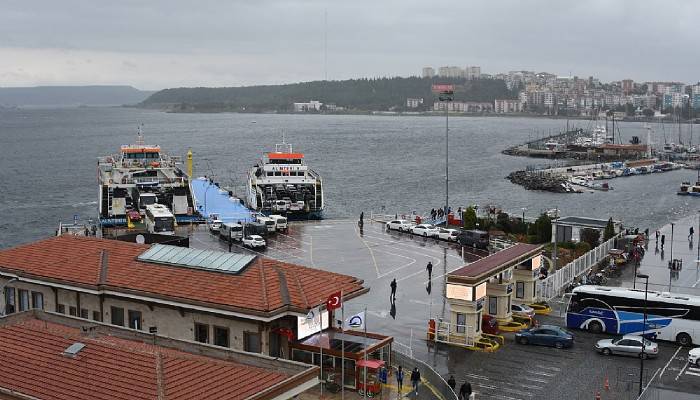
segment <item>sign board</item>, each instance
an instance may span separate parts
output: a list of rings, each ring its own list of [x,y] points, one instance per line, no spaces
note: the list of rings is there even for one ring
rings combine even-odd
[[[319,332],[323,329],[327,329],[329,326],[329,314],[327,310],[323,310],[320,314],[316,314],[312,319],[309,319],[305,316],[297,316],[297,333],[298,339],[302,339],[311,335]]]
[[[450,93],[454,91],[454,85],[448,84],[435,84],[433,85],[432,86],[432,91],[435,92],[450,92]]]
[[[472,301],[472,296],[473,290],[470,286],[451,284],[446,284],[446,297],[451,299],[455,299],[467,301]]]

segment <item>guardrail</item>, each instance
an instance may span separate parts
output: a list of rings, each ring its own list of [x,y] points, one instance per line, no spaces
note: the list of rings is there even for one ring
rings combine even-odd
[[[560,295],[563,290],[577,278],[584,274],[588,273],[592,267],[600,262],[608,255],[608,251],[614,247],[619,235],[612,238],[581,256],[550,275],[545,279],[537,282],[536,297],[542,301],[548,301]]]

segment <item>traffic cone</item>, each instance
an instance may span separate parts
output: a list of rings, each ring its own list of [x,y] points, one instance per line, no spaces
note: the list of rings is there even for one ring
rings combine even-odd
[[[601,395],[599,390],[596,394],[595,399],[596,400],[601,400]]]
[[[605,376],[604,385],[604,389],[607,391],[611,390],[610,389],[609,381],[607,375]]]

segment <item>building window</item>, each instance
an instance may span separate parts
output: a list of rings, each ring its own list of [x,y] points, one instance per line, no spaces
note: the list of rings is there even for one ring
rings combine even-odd
[[[459,333],[465,333],[466,317],[466,315],[462,313],[457,313],[456,316],[456,332]]]
[[[18,289],[19,295],[19,311],[25,311],[29,309],[29,292],[26,290],[20,289],[19,291]]]
[[[65,314],[65,305],[63,304],[57,304],[57,309],[56,309],[58,313]]]
[[[195,341],[203,343],[209,343],[209,325],[197,323],[195,323],[194,326],[194,337]]]
[[[89,310],[87,309],[81,308],[80,311],[80,318],[84,319],[88,319],[89,317]]]
[[[111,324],[113,325],[124,326],[124,309],[119,307],[116,307],[112,306],[110,311],[111,315]]]
[[[5,314],[11,314],[15,312],[15,289],[12,287],[6,287],[5,290]]]
[[[69,315],[73,316],[77,316],[77,308],[74,306],[69,306]]]
[[[516,284],[516,298],[522,299],[523,297],[524,299],[524,287],[525,283],[522,281],[517,281]]]
[[[214,344],[218,346],[229,347],[229,328],[214,326]]]
[[[141,330],[142,328],[142,314],[140,311],[128,310],[129,328]]]
[[[100,312],[98,311],[93,311],[92,315],[92,319],[95,321],[101,322],[102,321],[102,317]]]
[[[489,314],[492,315],[496,315],[497,313],[498,298],[494,296],[489,296]]]
[[[31,293],[32,297],[32,307],[35,309],[42,309],[42,311],[44,307],[43,300],[43,293],[39,292],[33,292]]]
[[[244,351],[256,353],[261,353],[261,338],[259,333],[244,332]]]

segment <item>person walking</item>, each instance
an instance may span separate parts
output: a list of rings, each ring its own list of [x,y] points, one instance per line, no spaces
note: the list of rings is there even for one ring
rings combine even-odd
[[[450,377],[447,382],[451,389],[454,391],[456,387],[456,382],[453,375],[450,375]]]
[[[689,233],[688,238],[690,240],[692,240],[694,235],[694,228],[692,225],[689,229]]]
[[[661,247],[662,251],[664,249],[665,239],[665,235],[661,235]]]
[[[399,396],[401,396],[402,392],[402,388],[404,377],[404,372],[402,368],[403,367],[399,365],[396,375],[396,376],[398,391]]]
[[[427,273],[428,271],[429,280],[433,279],[432,278],[432,272],[433,266],[431,262],[429,261],[426,267]]]
[[[656,242],[658,245],[660,233],[659,230],[656,230],[655,234],[656,236]]]
[[[461,386],[460,388],[459,395],[460,400],[469,400],[472,393],[472,391],[471,384],[467,381],[465,381]]]
[[[420,373],[417,367],[415,367],[412,372],[410,377],[412,385],[412,389],[415,393],[417,396],[418,392],[418,386],[421,378]]]
[[[391,282],[390,285],[391,290],[390,299],[391,303],[395,303],[397,284],[395,277]]]

